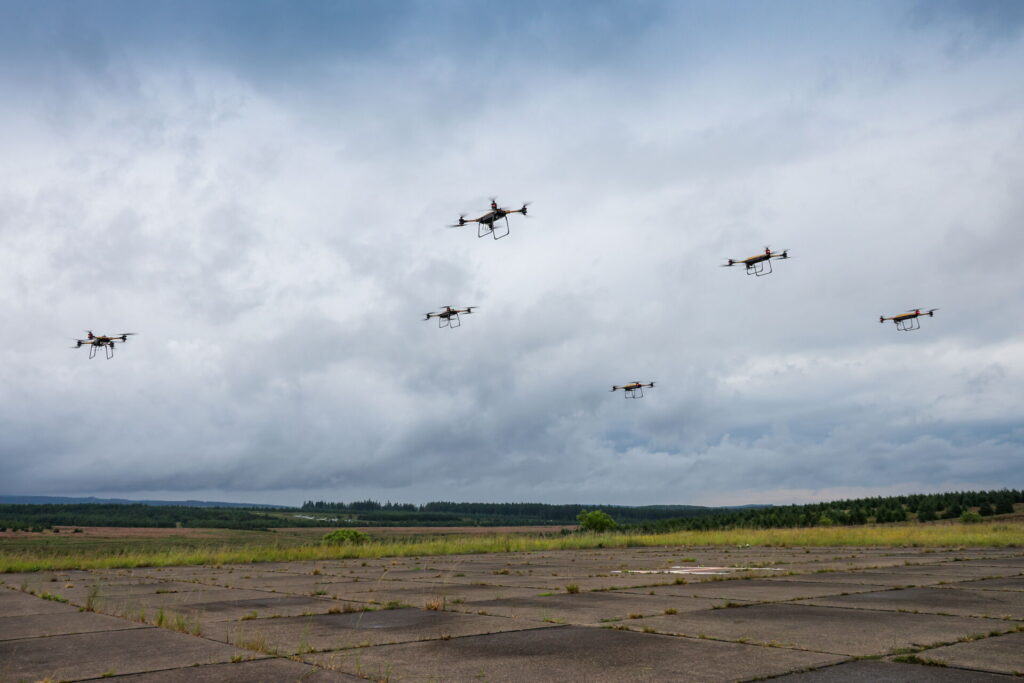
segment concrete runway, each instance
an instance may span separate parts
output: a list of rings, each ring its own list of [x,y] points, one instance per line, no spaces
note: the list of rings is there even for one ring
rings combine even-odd
[[[0,574],[0,681],[83,680],[105,677],[145,682],[208,681],[740,681],[778,677],[785,681],[1009,681],[1024,673],[1024,549],[786,548],[663,547],[624,549],[122,570]]]

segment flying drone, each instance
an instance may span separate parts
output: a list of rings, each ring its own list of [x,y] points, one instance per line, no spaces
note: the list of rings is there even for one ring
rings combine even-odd
[[[131,336],[137,333],[123,333],[116,335],[94,335],[91,331],[87,331],[87,339],[76,339],[76,346],[71,348],[79,348],[84,345],[90,346],[89,355],[90,360],[96,356],[98,348],[103,347],[108,360],[114,356],[115,343],[119,342],[123,343],[127,341],[128,336]]]
[[[788,259],[788,249],[778,252],[773,252],[769,247],[765,247],[764,253],[738,260],[729,258],[721,267],[731,267],[735,265],[744,265],[746,274],[758,276],[758,277],[772,273],[771,259]]]
[[[938,308],[930,309],[926,311],[922,311],[920,308],[911,309],[904,313],[889,317],[879,316],[879,322],[883,323],[887,320],[892,320],[899,331],[911,331],[920,329],[920,324],[919,317],[926,315],[934,318],[934,311],[939,310]]]
[[[642,383],[638,381],[635,381],[622,386],[614,385],[611,390],[613,392],[620,389],[624,390],[624,398],[632,398],[634,399],[643,397],[643,387],[654,388],[654,383],[653,381],[647,384]]]
[[[476,306],[472,306],[462,309],[456,309],[449,306],[443,306],[443,310],[439,312],[435,312],[425,313],[425,321],[437,316],[439,322],[439,328],[447,327],[454,328],[461,325],[459,314],[463,313],[467,314],[471,314],[474,308],[479,308]]]
[[[499,208],[495,198],[491,198],[490,211],[477,218],[466,218],[461,214],[457,223],[447,226],[453,228],[462,227],[469,223],[478,223],[478,237],[483,237],[488,233],[496,240],[508,235],[510,231],[507,216],[514,213],[520,213],[526,216],[529,202],[524,202],[520,209]],[[500,224],[504,220],[504,229]]]

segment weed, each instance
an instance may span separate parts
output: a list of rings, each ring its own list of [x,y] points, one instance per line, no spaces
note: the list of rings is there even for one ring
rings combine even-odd
[[[566,592],[570,594],[575,594],[579,593],[580,589],[578,585],[574,583],[570,583],[565,586]]]
[[[69,601],[61,595],[47,592],[43,592],[37,595],[39,596],[37,597],[47,600],[63,603],[67,603]]]
[[[383,607],[383,609],[388,610],[399,609],[409,607],[411,606],[400,601],[388,601]]]
[[[323,590],[318,590],[311,593],[312,596],[320,596],[327,595],[329,591]]]
[[[639,613],[630,613],[627,615],[629,619],[638,619],[643,618],[643,614]]]
[[[932,666],[945,667],[948,665],[942,661],[924,658],[912,654],[910,655],[906,655],[894,657],[892,661],[903,663],[925,665]]]
[[[432,611],[444,611],[446,607],[446,599],[443,595],[442,597],[429,600],[425,602],[424,609]]]
[[[155,625],[162,628],[166,626],[167,620],[163,608],[159,608],[155,620]]]
[[[96,602],[99,595],[99,586],[94,584],[89,588],[83,610],[89,612],[95,612]]]
[[[664,614],[667,615],[673,615],[678,613],[678,609],[674,608],[668,608],[664,610]]]

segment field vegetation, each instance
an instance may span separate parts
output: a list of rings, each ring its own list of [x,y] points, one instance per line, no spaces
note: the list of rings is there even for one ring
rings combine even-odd
[[[1024,546],[1024,491],[1002,490],[859,499],[807,505],[734,509],[716,513],[624,524],[605,511],[574,508],[579,530],[539,526],[520,533],[452,533],[443,527],[418,529],[388,526],[361,531],[343,525],[324,537],[322,527],[278,528],[261,531],[229,528],[216,524],[210,529],[185,528],[179,519],[173,528],[124,529],[118,534],[95,535],[93,529],[42,527],[38,520],[62,519],[54,507],[106,507],[95,505],[71,506],[36,505],[0,506],[0,573],[48,569],[75,569],[415,556],[646,546],[891,546],[960,547]],[[234,515],[246,525],[253,521],[248,515],[291,521],[286,512],[213,508],[211,518],[222,523]],[[126,522],[154,512],[164,523],[174,518],[174,507],[118,506],[132,508]],[[5,530],[2,513],[34,519],[36,534]],[[494,509],[483,508],[480,514],[503,513],[509,509],[503,503]],[[189,522],[200,523],[203,509],[188,507],[183,512],[200,514]],[[536,513],[533,504],[506,504],[523,507]],[[114,510],[96,512],[104,521]],[[12,507],[40,510],[5,510]],[[623,508],[607,508],[615,514]],[[40,533],[45,528],[60,532]]]
[[[62,536],[44,547],[25,545],[15,549],[0,541],[0,573],[63,569],[128,568],[146,566],[212,565],[243,563],[516,552],[529,551],[662,546],[771,546],[792,547],[837,546],[942,547],[993,547],[1024,546],[1024,521],[1013,519],[1003,522],[996,519],[977,524],[965,524],[958,521],[936,524],[907,523],[903,524],[766,529],[739,529],[653,533],[636,532],[443,535],[427,534],[411,537],[375,538],[363,544],[322,545],[319,538],[303,534],[267,534],[234,532],[216,539],[152,539],[140,545],[128,539],[99,546],[76,543],[74,537]]]

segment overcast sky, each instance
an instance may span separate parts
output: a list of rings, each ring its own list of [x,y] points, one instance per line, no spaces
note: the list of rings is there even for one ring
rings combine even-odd
[[[307,499],[652,504],[790,503],[854,496],[1024,486],[1024,277],[1024,2],[805,2],[22,2],[0,0],[0,300],[7,340],[0,352],[0,494],[86,495],[298,504]],[[511,216],[511,236],[498,242],[445,224],[485,209],[491,195],[506,207],[532,200],[529,217]],[[138,333],[108,361],[68,347],[85,331]],[[795,256],[761,279],[718,264],[760,252],[768,244]],[[453,331],[421,318],[446,304],[481,307]],[[877,320],[913,307],[941,308],[910,334]],[[635,380],[657,382],[642,400],[626,401],[609,386]]]

